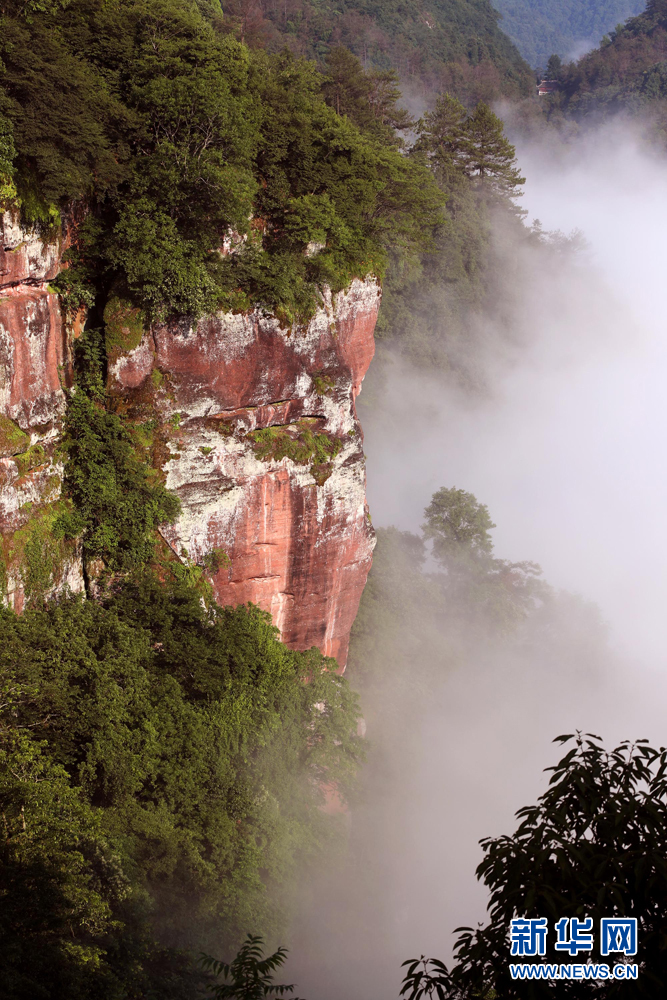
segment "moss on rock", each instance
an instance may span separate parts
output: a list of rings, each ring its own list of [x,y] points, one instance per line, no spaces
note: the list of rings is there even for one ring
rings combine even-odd
[[[26,451],[30,443],[30,437],[15,422],[5,415],[0,414],[0,457],[10,457]]]
[[[308,418],[304,418],[293,424],[263,428],[251,432],[246,436],[251,442],[256,456],[263,461],[279,461],[286,457],[299,465],[310,465],[310,470],[318,485],[322,485],[331,474],[333,467],[332,463],[342,447],[342,442],[338,437],[322,432],[316,432],[312,426],[315,421]]]
[[[107,356],[112,359],[137,348],[141,343],[146,326],[145,316],[142,310],[133,306],[128,302],[116,296],[111,296],[104,310],[105,341]]]

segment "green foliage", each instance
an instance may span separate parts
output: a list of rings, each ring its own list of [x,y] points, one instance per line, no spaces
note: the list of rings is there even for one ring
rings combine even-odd
[[[356,733],[358,706],[346,683],[316,650],[293,653],[279,642],[268,615],[251,606],[234,609],[204,605],[195,589],[144,575],[128,581],[102,604],[73,597],[26,611],[19,617],[4,609],[0,614],[0,750],[3,755],[0,798],[9,828],[2,849],[9,866],[3,868],[3,997],[13,1000],[42,996],[113,1000],[120,996],[194,997],[192,964],[172,949],[176,946],[194,949],[239,945],[249,926],[274,934],[282,924],[298,875],[333,847],[338,824],[320,811],[323,782],[335,782],[342,796],[351,788],[363,747]]]
[[[13,139],[13,130],[10,120],[0,112],[0,210],[16,199],[16,189],[12,180],[14,172],[14,160],[16,156],[16,151]]]
[[[140,309],[134,308],[128,303],[116,297],[111,297],[107,302],[104,313],[105,342],[107,357],[112,357],[117,354],[129,352],[139,346],[143,337],[146,320]]]
[[[262,460],[279,461],[284,458],[289,458],[297,464],[305,465],[330,461],[339,453],[342,443],[340,439],[325,433],[315,433],[312,428],[313,419],[303,418],[295,424],[268,427],[250,432],[247,436],[253,443],[255,454]]]
[[[490,890],[489,922],[479,929],[463,928],[456,947],[456,963],[450,972],[450,997],[485,995],[491,987],[502,997],[657,997],[666,986],[667,972],[664,945],[664,913],[667,900],[667,750],[650,748],[648,741],[626,742],[607,752],[595,735],[559,736],[556,743],[576,742],[552,770],[549,787],[536,804],[518,811],[519,826],[513,835],[482,840],[485,857],[476,872]],[[514,916],[529,917],[546,916],[551,924],[563,916],[592,917],[595,927],[603,916],[638,917],[640,979],[630,984],[583,982],[512,982],[507,963],[507,927]],[[559,962],[562,957],[548,940],[546,962]],[[593,953],[600,949],[596,939]]]
[[[666,89],[663,82],[665,61],[667,57],[667,9],[661,0],[649,2],[644,12],[622,24],[602,40],[599,46],[576,62],[571,62],[561,67],[559,74],[559,90],[540,101],[540,109],[544,117],[558,127],[563,127],[565,118],[595,125],[602,120],[619,112],[640,118],[644,127],[648,123],[664,142],[667,119]]]
[[[315,391],[318,395],[327,395],[331,393],[335,386],[335,382],[333,378],[322,372],[318,372],[312,375],[312,384]]]
[[[472,494],[456,488],[442,488],[434,494],[424,513],[426,520],[423,530],[425,539],[433,539],[433,554],[438,561],[445,566],[453,561],[458,561],[462,558],[474,560],[486,559],[491,554],[493,546],[489,531],[496,526],[491,520],[487,507],[479,503]]]
[[[217,978],[223,975],[228,982],[213,985],[209,987],[212,996],[218,1000],[262,1000],[266,997],[286,996],[294,992],[294,986],[275,984],[273,980],[275,971],[283,965],[287,955],[287,950],[281,946],[271,955],[263,959],[263,940],[261,936],[249,935],[236,956],[229,964],[206,955],[202,957],[202,966]]]
[[[69,393],[63,442],[67,455],[62,493],[71,501],[72,506],[60,515],[54,527],[55,532],[65,538],[82,537],[84,559],[101,558],[109,569],[122,572],[151,561],[155,546],[155,531],[160,524],[175,520],[180,510],[179,500],[158,481],[158,474],[139,457],[132,434],[119,415],[105,409],[102,385],[102,349],[96,331],[89,331],[77,344],[79,376],[76,387]]]
[[[4,414],[0,414],[0,455],[3,457],[9,457],[25,451],[30,442],[30,437],[12,420]]]
[[[231,563],[230,557],[222,548],[216,548],[205,554],[200,560],[200,565],[206,570],[212,573],[218,572],[220,569],[229,567]]]
[[[104,300],[109,293],[155,320],[175,312],[196,317],[219,308],[244,309],[255,303],[277,313],[289,324],[309,319],[320,301],[322,284],[342,289],[355,276],[383,272],[388,248],[398,244],[425,246],[442,201],[426,170],[398,154],[393,129],[406,117],[395,107],[399,94],[392,73],[366,74],[356,65],[367,111],[356,101],[362,130],[327,106],[322,92],[326,79],[312,65],[284,54],[251,53],[221,29],[212,9],[178,0],[156,6],[154,0],[128,0],[117,7],[97,0],[72,0],[63,11],[36,10],[29,19],[8,10],[2,18],[0,109],[12,127],[17,151],[15,177],[25,217],[45,225],[74,201],[84,199],[91,209],[67,255],[73,270],[58,285],[72,308],[91,303],[91,285]],[[324,244],[317,256],[307,253],[308,244]],[[20,54],[32,52],[29,64]]]
[[[448,996],[451,985],[449,974],[446,966],[438,959],[426,959],[423,955],[417,960],[413,959],[402,962],[402,967],[407,967],[406,972],[399,995],[406,1000],[421,1000],[425,997],[441,1000]]]
[[[456,184],[462,175],[481,186],[487,198],[494,196],[509,203],[520,194],[519,188],[525,183],[516,164],[515,149],[505,136],[503,122],[481,101],[470,115],[461,104],[449,95],[438,98],[434,111],[425,115],[418,124],[419,139],[415,146],[415,153],[425,153],[432,164],[437,178],[445,187]]]
[[[313,418],[304,418],[291,425],[269,427],[250,432],[247,436],[253,443],[253,450],[259,459],[265,461],[279,461],[286,457],[297,464],[310,466],[310,471],[318,486],[322,486],[332,473],[332,463],[342,447],[341,439],[322,432],[316,432],[312,426],[317,420]]]
[[[245,0],[231,0],[225,6],[225,14],[253,47],[265,47],[274,52],[288,48],[300,55],[324,61],[343,45],[365,64],[381,71],[394,71],[416,88],[431,93],[447,88],[472,105],[479,100],[493,100],[501,94],[514,97],[528,93],[532,82],[528,68],[498,24],[499,14],[487,0],[431,0],[425,5],[414,0],[336,0],[326,7],[311,0],[290,6],[265,5],[260,8],[250,6]]]
[[[97,815],[77,789],[72,788],[65,768],[51,759],[43,746],[24,732],[3,726],[0,730],[0,805],[4,826],[0,852],[0,955],[3,998],[10,1000],[62,996],[76,998],[111,997],[118,986],[106,960],[105,946],[117,927],[116,915],[130,894],[130,887],[117,852],[110,847]],[[14,680],[10,689],[11,703],[18,704],[26,690],[17,691]]]
[[[336,113],[350,118],[362,132],[374,137],[386,145],[401,144],[395,132],[406,130],[414,124],[406,110],[398,107],[397,103],[401,96],[397,74],[393,71],[373,70],[367,74],[363,69],[361,62],[347,49],[340,46],[331,50],[326,59],[327,74],[322,85],[322,91],[329,106],[335,109]]]
[[[67,557],[72,555],[72,546],[58,536],[54,529],[57,519],[62,513],[63,503],[55,503],[35,511],[24,526],[12,535],[11,552],[12,560],[19,565],[26,600],[29,606],[43,602],[49,593],[60,580]]]
[[[14,456],[15,461],[20,475],[23,476],[33,469],[38,467],[43,464],[45,457],[45,452],[42,444],[36,443],[28,448],[25,452]]]
[[[413,365],[449,369],[469,385],[476,379],[479,318],[492,311],[496,329],[502,324],[509,261],[514,260],[527,236],[515,200],[523,181],[516,167],[515,151],[504,135],[501,121],[484,105],[478,105],[472,113],[448,93],[438,98],[434,108],[417,123],[417,137],[409,158],[426,163],[447,200],[445,218],[435,229],[431,246],[421,253],[406,248],[392,251],[383,290],[383,303],[377,327],[377,337],[386,340]],[[497,234],[503,233],[502,245]]]

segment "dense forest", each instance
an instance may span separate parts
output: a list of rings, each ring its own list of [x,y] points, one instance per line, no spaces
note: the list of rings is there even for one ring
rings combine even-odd
[[[52,283],[67,317],[87,309],[87,323],[74,348],[62,450],[64,492],[21,539],[26,610],[0,612],[0,805],[5,831],[0,878],[0,984],[6,1000],[130,1000],[153,997],[191,1000],[212,983],[217,965],[198,956],[229,954],[250,930],[274,940],[288,928],[297,888],[313,869],[334,858],[344,839],[344,821],[321,808],[332,787],[341,802],[354,801],[367,746],[359,735],[360,708],[349,681],[316,648],[296,653],[281,643],[268,615],[252,605],[221,609],[213,600],[209,576],[226,554],[216,551],[197,564],[173,556],[156,529],[178,517],[179,501],[165,486],[163,429],[149,410],[131,411],[107,390],[108,368],[118,349],[136,347],[146,327],[160,320],[258,307],[298,333],[330,290],[371,274],[382,282],[384,300],[376,334],[387,350],[416,368],[440,369],[474,392],[482,389],[483,316],[492,308],[502,321],[516,256],[530,245],[548,265],[574,245],[524,224],[515,152],[488,101],[530,94],[531,75],[487,2],[328,7],[297,0],[277,4],[134,0],[7,0],[0,9],[0,201],[48,241],[74,233],[62,273]],[[442,489],[433,496],[421,535],[381,530],[377,558],[353,633],[349,677],[380,718],[369,781],[378,781],[378,761],[392,737],[390,700],[398,688],[406,716],[420,711],[414,697],[471,651],[541,649],[565,657],[592,633],[595,662],[604,632],[592,609],[547,587],[536,566],[495,558],[488,510],[464,490]],[[657,0],[587,61],[559,70],[562,88],[547,107],[555,120],[601,87],[649,87],[622,54],[635,52],[637,65],[661,54],[664,18]],[[85,566],[102,567],[83,595],[52,594],[51,563],[66,546],[79,546]],[[400,103],[403,80],[434,98],[417,120]],[[419,665],[410,677],[399,670],[406,658]]]
[[[225,13],[238,27],[240,34],[251,46],[277,51],[286,46],[293,53],[324,61],[330,49],[342,45],[359,57],[365,68],[394,69],[409,88],[432,95],[447,89],[469,103],[491,99],[498,94],[513,97],[528,93],[532,82],[529,68],[498,23],[498,15],[489,0],[436,0],[426,5],[413,1],[384,0],[380,3],[340,0],[326,7],[310,0],[232,0],[225,8]]]

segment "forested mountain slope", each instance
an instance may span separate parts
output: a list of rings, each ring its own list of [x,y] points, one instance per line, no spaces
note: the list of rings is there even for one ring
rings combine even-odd
[[[667,3],[663,0],[650,0],[645,10],[603,40],[601,46],[577,61],[562,66],[558,72],[559,91],[542,99],[541,106],[549,118],[555,121],[563,114],[581,121],[585,119],[596,122],[622,111],[635,115],[648,115],[657,120],[664,118],[667,89]]]
[[[513,97],[530,92],[532,80],[528,67],[498,23],[498,15],[488,0],[336,0],[326,6],[311,0],[229,0],[224,6],[226,16],[250,45],[277,51],[286,46],[294,52],[323,61],[332,47],[343,45],[359,57],[366,68],[394,69],[403,81],[431,93],[449,91],[468,103],[491,99],[497,94]]]
[[[544,68],[550,55],[556,54],[563,59],[574,57],[586,47],[597,45],[604,34],[630,17],[639,13],[643,5],[642,0],[495,0],[494,6],[503,15],[499,26],[515,43],[523,56],[531,66]]]

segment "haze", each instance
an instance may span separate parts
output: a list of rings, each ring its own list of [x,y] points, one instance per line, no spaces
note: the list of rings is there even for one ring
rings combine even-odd
[[[589,677],[585,661],[558,665],[477,655],[425,699],[419,725],[396,733],[392,791],[352,811],[352,851],[345,871],[317,886],[294,936],[292,973],[307,1000],[387,1000],[398,995],[401,961],[424,952],[449,960],[454,927],[484,919],[485,894],[474,878],[481,837],[513,832],[515,810],[534,800],[546,784],[542,770],[558,759],[553,737],[578,728],[599,733],[606,741],[647,736],[658,744],[667,742],[664,718],[667,635],[667,465],[664,452],[667,433],[667,345],[664,290],[667,165],[624,133],[609,129],[568,150],[546,152],[532,144],[517,148],[527,181],[524,207],[548,229],[582,229],[589,244],[587,260],[550,270],[528,252],[518,266],[511,335],[487,329],[486,393],[473,399],[444,378],[413,371],[379,353],[372,409],[359,406],[366,435],[369,501],[375,524],[417,531],[431,494],[442,485],[468,489],[491,510],[497,556],[540,562],[548,582],[598,603],[611,631],[604,671]]]

